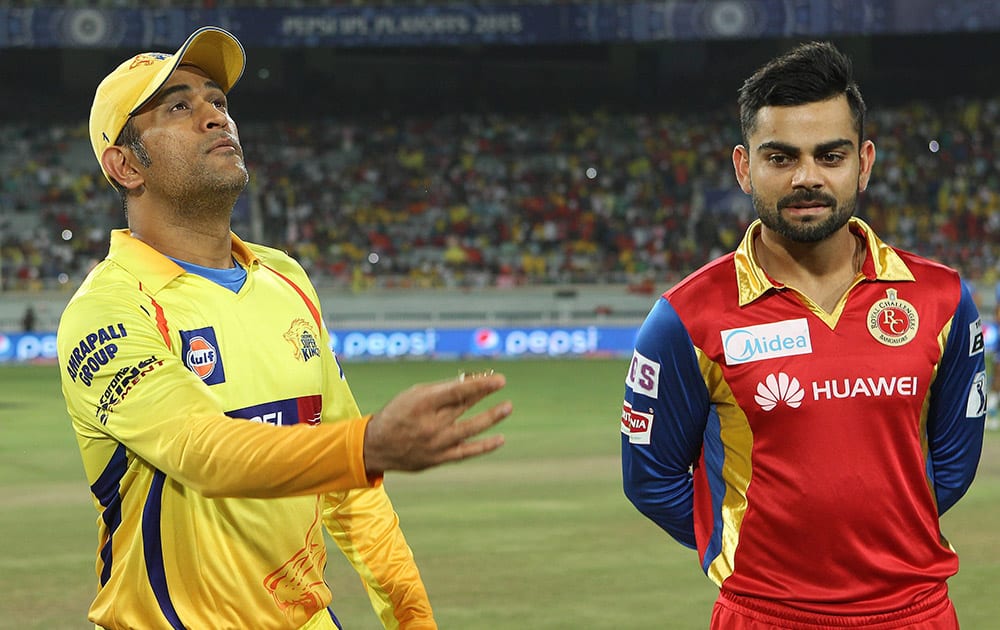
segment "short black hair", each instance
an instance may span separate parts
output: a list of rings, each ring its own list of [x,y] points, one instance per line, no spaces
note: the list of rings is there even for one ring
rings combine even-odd
[[[738,101],[743,142],[747,142],[750,135],[755,131],[757,114],[765,106],[794,106],[824,101],[842,94],[846,96],[858,134],[859,146],[864,137],[865,105],[859,88],[853,76],[853,66],[849,57],[840,51],[831,42],[807,42],[799,45],[766,63],[744,82],[738,93]]]

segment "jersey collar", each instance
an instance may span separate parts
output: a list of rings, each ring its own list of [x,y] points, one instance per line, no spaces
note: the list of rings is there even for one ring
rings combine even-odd
[[[132,237],[129,229],[118,229],[111,232],[109,253],[107,258],[127,270],[138,279],[145,291],[155,294],[176,278],[185,273],[184,269],[158,251],[136,238]],[[231,233],[233,256],[249,270],[252,265],[260,262],[246,244],[233,233]]]
[[[867,255],[861,271],[867,281],[913,281],[914,277],[904,262],[893,248],[881,241],[868,224],[856,217],[849,219],[849,226],[852,232],[864,238],[867,243]],[[759,218],[750,225],[743,239],[734,254],[740,307],[755,300],[771,289],[779,289],[785,286],[769,278],[760,265],[754,253],[752,244],[756,235],[760,229],[761,223]]]

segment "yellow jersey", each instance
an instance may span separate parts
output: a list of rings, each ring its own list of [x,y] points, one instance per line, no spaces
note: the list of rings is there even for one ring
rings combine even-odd
[[[121,229],[112,232],[109,255],[87,277],[62,314],[57,337],[62,387],[97,512],[97,591],[88,618],[103,628],[333,628],[339,625],[328,608],[332,595],[325,581],[326,547],[322,532],[324,527],[360,575],[385,628],[436,628],[427,594],[380,477],[368,478],[363,463],[363,437],[369,417],[362,416],[331,349],[315,291],[301,267],[284,253],[232,237],[233,259],[248,271],[246,281],[237,293],[190,272]]]

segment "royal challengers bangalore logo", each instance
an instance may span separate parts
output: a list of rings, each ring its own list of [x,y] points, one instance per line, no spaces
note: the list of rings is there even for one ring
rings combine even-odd
[[[292,322],[291,326],[287,332],[283,334],[283,338],[293,346],[295,359],[305,362],[314,357],[318,357],[320,353],[318,344],[309,322],[301,318],[297,318]]]
[[[915,309],[909,302],[897,298],[897,289],[888,289],[886,298],[875,303],[869,310],[867,319],[869,331],[876,340],[883,344],[890,346],[901,346],[914,339],[918,330],[919,318]]]

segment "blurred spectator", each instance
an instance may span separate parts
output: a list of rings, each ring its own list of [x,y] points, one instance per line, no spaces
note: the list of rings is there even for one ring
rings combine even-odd
[[[29,304],[26,308],[22,318],[22,331],[26,333],[33,332],[35,331],[37,318],[35,310],[33,306]]]
[[[732,247],[755,215],[748,198],[733,191],[729,156],[740,135],[729,112],[720,110],[685,116],[669,113],[607,113],[526,116],[513,114],[449,115],[392,119],[239,120],[253,179],[233,221],[236,230],[252,238],[279,243],[303,262],[320,286],[338,285],[360,291],[372,287],[465,287],[598,282],[663,287]],[[1000,99],[956,99],[940,104],[916,103],[892,109],[872,108],[869,131],[879,151],[875,174],[857,212],[890,241],[958,268],[970,280],[991,283],[1000,279]],[[3,287],[28,290],[74,284],[105,252],[107,231],[124,223],[116,196],[95,167],[83,128],[0,123],[0,223],[6,226],[0,238],[0,265]]]

